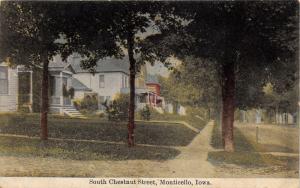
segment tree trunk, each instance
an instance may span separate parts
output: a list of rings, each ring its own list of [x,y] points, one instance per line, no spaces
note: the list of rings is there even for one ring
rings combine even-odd
[[[223,75],[222,96],[223,105],[222,116],[222,138],[223,144],[225,151],[229,151],[230,152],[234,151],[233,130],[234,115],[235,107],[234,101],[235,91],[235,82],[234,63],[232,62],[226,62],[226,63],[223,68]]]
[[[211,118],[211,111],[210,107],[208,107],[207,112],[207,119],[210,120]]]
[[[47,126],[48,120],[47,121],[48,107],[48,102],[49,104],[48,95],[48,87],[49,89],[48,82],[48,63],[49,65],[48,59],[46,56],[43,60],[43,71],[42,80],[42,84],[41,99],[42,97],[41,104],[40,118],[41,134],[41,139],[43,140],[47,140],[48,138],[48,130]]]
[[[135,62],[133,50],[134,42],[134,35],[130,32],[129,31],[127,40],[128,46],[128,53],[130,65],[129,70],[130,68],[130,79],[129,77],[130,85],[130,98],[129,105],[128,131],[128,145],[129,147],[133,147],[134,145],[134,135],[135,121],[134,123],[135,117],[134,118],[135,108],[135,77],[136,73],[135,66],[136,62]]]

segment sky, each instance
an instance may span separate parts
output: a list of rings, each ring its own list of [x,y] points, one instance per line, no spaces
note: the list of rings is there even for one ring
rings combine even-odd
[[[164,77],[168,77],[170,73],[170,71],[163,65],[164,64],[160,62],[156,62],[152,67],[150,64],[147,64],[147,70],[148,74],[156,75],[160,75]],[[169,60],[173,66],[176,66],[180,64],[182,62],[174,57],[170,58]]]
[[[170,72],[161,62],[158,62],[153,65],[153,66],[149,64],[147,64],[147,70],[148,74],[156,75],[160,75],[166,77],[168,77]]]

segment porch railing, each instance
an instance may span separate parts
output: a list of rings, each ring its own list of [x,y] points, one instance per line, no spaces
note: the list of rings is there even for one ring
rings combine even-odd
[[[50,101],[52,105],[70,105],[72,104],[71,99],[67,97],[63,97],[63,98],[59,96],[51,96]]]

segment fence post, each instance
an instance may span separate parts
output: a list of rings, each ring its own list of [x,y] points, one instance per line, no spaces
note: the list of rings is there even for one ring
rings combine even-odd
[[[258,143],[258,136],[259,132],[258,125],[256,123],[256,143]]]

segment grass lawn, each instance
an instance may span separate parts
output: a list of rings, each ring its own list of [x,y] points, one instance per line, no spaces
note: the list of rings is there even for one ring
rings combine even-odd
[[[202,130],[205,126],[207,122],[207,120],[198,118],[196,116],[195,117],[196,113],[191,113],[184,116],[182,116],[175,114],[168,114],[170,113],[161,114],[157,112],[153,111],[151,111],[151,120],[172,121],[184,121],[191,125],[192,126],[200,130]],[[139,116],[137,113],[137,118],[139,118]],[[199,114],[200,116],[201,118],[201,114]]]
[[[45,142],[41,141],[37,139],[6,137],[0,137],[0,155],[5,156],[28,157],[32,156],[39,157],[51,157],[63,159],[86,160],[128,160],[132,159],[139,160],[143,159],[152,160],[164,160],[171,159],[178,155],[179,151],[175,149],[170,148],[148,147],[137,146],[133,148],[128,148],[127,145],[94,143],[83,142],[69,141],[61,141],[49,140]]]
[[[234,128],[234,134],[235,152],[227,152],[223,151],[209,152],[208,156],[208,160],[217,165],[222,164],[232,164],[249,167],[262,167],[279,166],[283,168],[288,170],[293,169],[298,169],[299,160],[298,157],[288,156],[276,156],[269,154],[256,153],[259,152],[264,151],[261,144],[255,142],[255,140],[250,140],[244,136],[244,135],[238,128]],[[212,146],[217,149],[222,149],[221,132],[220,126],[214,125],[212,138],[211,143]]]
[[[0,137],[0,154],[4,155],[31,156],[29,155],[40,156],[48,156],[83,160],[104,159],[119,160],[134,159],[164,160],[173,158],[179,154],[178,150],[170,148],[153,147],[145,146],[139,146],[129,149],[126,144],[122,145],[118,144],[104,144],[88,142],[70,141],[59,141],[49,140],[46,142],[42,142],[38,139],[28,138]],[[48,127],[49,131],[49,138],[72,139],[78,139],[102,141],[117,142],[122,142],[126,143],[127,131],[127,126],[126,122],[109,122],[104,119],[97,118],[85,120],[58,117],[50,115]],[[136,144],[144,144],[172,146],[187,146],[196,135],[196,133],[181,124],[159,123],[152,123],[137,123],[135,131]],[[40,133],[39,118],[37,114],[4,114],[0,116],[0,133],[14,134],[34,137],[38,137]]]
[[[66,118],[57,119],[53,117],[50,117],[48,126],[49,130],[49,137],[75,139],[84,139],[119,142],[126,142],[127,134],[127,122],[111,122],[101,119],[82,120]],[[185,146],[190,143],[196,134],[196,133],[180,124],[160,123],[148,123],[137,123],[135,131],[136,144],[151,144],[156,145],[179,146]],[[32,136],[39,136],[40,133],[39,120],[38,116],[16,115],[12,115],[8,116],[0,116],[0,133],[5,133]]]
[[[252,145],[254,145],[256,149],[256,151],[263,152],[279,152],[298,153],[299,151],[299,128],[290,126],[285,126],[287,127],[282,126],[263,124],[259,125],[258,128],[258,143],[256,143],[256,126],[252,124],[240,124],[236,126],[239,130],[247,139],[248,140],[252,142]]]

